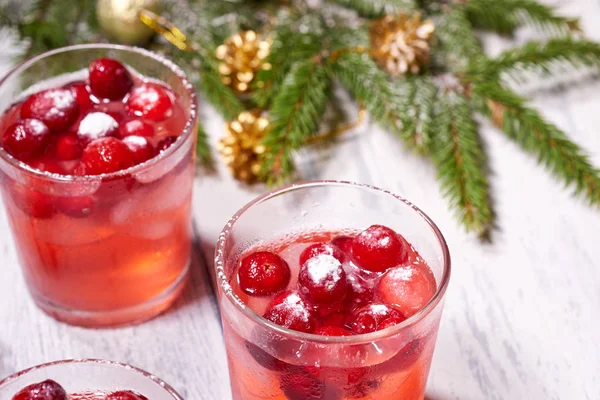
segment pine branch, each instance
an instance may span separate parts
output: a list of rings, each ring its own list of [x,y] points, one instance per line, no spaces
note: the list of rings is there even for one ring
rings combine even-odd
[[[489,81],[477,84],[473,88],[473,92],[480,110],[511,138],[521,145],[525,150],[538,156],[538,160],[543,164],[557,177],[561,179],[568,185],[574,185],[576,194],[584,194],[592,204],[600,204],[600,171],[591,164],[587,155],[577,144],[569,140],[559,128],[548,122],[535,110],[527,106],[524,99],[497,83]]]
[[[459,74],[466,70],[469,65],[479,58],[483,57],[483,51],[480,43],[474,34],[473,28],[463,8],[458,6],[452,6],[442,16],[436,28],[436,34],[439,42],[434,50],[438,50],[442,56],[441,64],[443,69]]]
[[[444,194],[449,199],[459,218],[468,230],[474,231],[483,237],[487,237],[493,227],[494,215],[491,205],[488,181],[485,168],[486,164],[485,154],[481,144],[472,110],[466,98],[456,93],[443,94],[439,102],[437,134],[432,156],[438,170],[438,178],[441,183]]]
[[[414,0],[332,0],[341,5],[356,10],[358,14],[364,17],[371,18],[379,17],[385,14],[394,14],[403,11],[408,11],[415,10],[417,6]]]
[[[376,121],[385,128],[400,136],[407,144],[422,153],[428,153],[436,127],[434,121],[435,116],[434,112],[437,88],[430,77],[423,76],[409,77],[403,80],[391,80],[368,55],[347,53],[341,56],[332,63],[330,68],[334,76],[341,81],[343,85],[351,91],[358,102],[364,105]]]
[[[527,24],[532,25],[545,32],[558,35],[567,34],[576,31],[580,31],[579,23],[578,19],[565,17],[557,15],[555,9],[540,3],[534,0],[469,0],[465,5],[469,18],[475,26],[491,29],[502,34],[512,34],[515,29],[520,25]]]
[[[255,90],[252,96],[253,101],[261,108],[266,108],[273,98],[278,92],[284,80],[292,65],[296,62],[309,59],[321,51],[323,44],[323,38],[314,33],[308,33],[304,34],[293,32],[290,25],[281,25],[276,28],[270,53],[267,62],[276,68],[260,70],[257,74],[254,85]]]
[[[519,48],[507,50],[495,58],[480,60],[470,67],[471,78],[481,80],[494,79],[504,72],[511,74],[528,71],[541,71],[549,75],[553,72],[552,67],[566,64],[573,68],[592,67],[600,67],[600,44],[589,40],[576,40],[568,38],[553,39],[545,43],[541,42],[530,42]]]
[[[237,115],[244,111],[244,106],[237,96],[229,87],[222,83],[221,79],[217,72],[211,68],[205,67],[201,72],[198,80],[199,86],[206,98],[227,120],[231,120],[237,117]]]
[[[263,156],[265,172],[269,179],[270,183],[278,182],[290,175],[294,168],[292,156],[292,151],[301,147],[305,144],[306,140],[317,133],[319,122],[324,112],[330,83],[325,68],[319,63],[311,60],[296,63],[289,72],[281,86],[280,90],[275,97],[269,113],[270,117],[270,130],[263,142],[267,149]]]
[[[205,131],[203,126],[199,121],[197,132],[196,152],[198,159],[199,163],[205,167],[212,168],[214,161],[211,150],[208,140],[208,136]]]

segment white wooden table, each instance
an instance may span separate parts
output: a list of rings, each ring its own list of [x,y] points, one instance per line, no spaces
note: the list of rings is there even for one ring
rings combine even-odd
[[[373,184],[402,194],[417,204],[437,222],[449,242],[453,259],[453,273],[427,391],[427,400],[536,399],[600,399],[600,212],[571,197],[548,173],[498,132],[486,124],[484,137],[493,171],[492,187],[501,230],[495,235],[494,243],[486,246],[464,232],[451,215],[438,190],[433,167],[405,150],[398,139],[368,124],[329,152],[312,153],[301,169],[305,179],[343,179]],[[212,267],[213,243],[227,219],[244,204],[265,188],[246,188],[233,181],[222,168],[215,175],[197,177],[194,206],[198,245],[193,266],[193,280],[182,299],[169,312],[143,325],[115,330],[87,330],[59,324],[36,309],[26,290],[4,213],[0,213],[0,378],[32,365],[58,359],[88,357],[118,360],[152,371],[174,386],[188,400],[230,400],[228,374],[217,306],[207,270]],[[600,82],[587,82],[572,89],[529,93],[545,115],[591,151],[595,165],[600,166]],[[583,17],[583,26],[590,36],[600,41],[600,1],[578,0],[565,5],[565,11]],[[222,120],[206,106],[204,112],[214,142],[222,132]],[[501,39],[487,39],[488,48],[493,54],[512,44]],[[8,61],[0,59],[0,76],[9,69]],[[532,32],[521,32],[516,41],[521,42]]]

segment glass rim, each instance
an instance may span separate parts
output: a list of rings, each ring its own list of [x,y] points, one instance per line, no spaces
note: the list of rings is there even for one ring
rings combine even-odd
[[[451,259],[446,240],[437,226],[422,210],[406,199],[387,190],[370,185],[338,180],[319,180],[291,185],[263,194],[245,205],[232,216],[223,229],[218,239],[215,251],[215,266],[217,282],[227,300],[233,303],[234,307],[250,319],[259,325],[267,328],[289,338],[319,343],[338,344],[357,344],[371,342],[393,336],[416,324],[432,312],[443,298],[448,286],[451,270]],[[352,187],[390,196],[411,208],[425,221],[436,237],[443,253],[443,269],[441,278],[435,293],[428,303],[416,313],[399,324],[392,327],[370,333],[347,336],[325,336],[291,330],[276,324],[264,318],[246,306],[240,298],[234,292],[227,279],[225,268],[225,250],[228,240],[237,220],[247,211],[254,206],[281,195],[304,189],[320,186],[335,186]]]
[[[15,381],[31,372],[44,369],[50,367],[71,364],[85,364],[107,366],[130,371],[149,379],[155,382],[176,400],[183,400],[183,397],[176,392],[171,386],[153,374],[139,368],[124,363],[113,361],[98,359],[92,359],[84,358],[82,359],[74,359],[60,360],[37,365],[15,373],[1,380],[0,381],[0,388]]]
[[[149,160],[126,169],[110,173],[80,176],[59,174],[40,171],[17,159],[9,154],[0,145],[0,159],[11,166],[32,176],[50,181],[67,183],[74,182],[91,182],[106,179],[122,177],[149,169],[178,150],[194,130],[198,116],[198,100],[195,88],[183,70],[172,61],[157,53],[139,47],[115,44],[82,44],[62,47],[39,54],[21,62],[0,79],[0,88],[13,76],[25,70],[36,63],[48,57],[58,54],[81,50],[115,50],[126,51],[150,58],[162,64],[173,72],[182,82],[190,99],[190,114],[179,136],[182,140],[177,140],[173,145],[158,155]]]

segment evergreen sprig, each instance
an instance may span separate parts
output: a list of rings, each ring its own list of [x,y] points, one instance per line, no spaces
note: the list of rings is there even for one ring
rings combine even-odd
[[[528,71],[540,71],[551,75],[554,67],[565,65],[573,68],[592,67],[600,66],[600,44],[589,40],[578,40],[568,37],[554,39],[544,42],[535,41],[530,42],[519,48],[507,50],[493,59],[485,59],[471,66],[471,73],[474,79],[483,80],[506,73],[512,76]]]
[[[274,98],[270,113],[270,130],[263,142],[268,150],[263,156],[265,164],[265,170],[268,174],[268,180],[275,182],[280,181],[288,175],[293,169],[292,151],[302,147],[310,137],[317,133],[320,119],[325,109],[326,101],[328,97],[329,83],[326,77],[326,71],[322,64],[312,59],[295,64],[285,78],[278,93]]]
[[[523,25],[532,25],[545,32],[556,35],[566,34],[580,30],[578,19],[559,16],[553,8],[533,0],[470,0],[465,2],[465,8],[471,22],[478,28],[489,29],[504,35],[512,35],[517,28]]]
[[[445,194],[449,199],[459,218],[468,230],[472,230],[486,236],[493,226],[494,215],[491,206],[485,154],[481,144],[469,99],[463,95],[451,92],[442,94],[438,105],[437,128],[436,139],[432,148],[434,162],[438,170],[438,176]]]
[[[514,140],[525,150],[532,153],[558,177],[568,185],[573,185],[577,193],[584,194],[592,204],[600,204],[600,171],[592,165],[587,155],[578,145],[567,138],[564,132],[554,125],[548,122],[535,110],[527,106],[526,100],[495,82],[478,83],[473,88],[473,93],[479,110],[490,117],[494,124]]]
[[[486,158],[476,121],[478,113],[487,117],[526,151],[532,154],[556,176],[594,204],[600,204],[600,174],[580,147],[529,105],[525,99],[504,86],[505,77],[517,79],[536,71],[551,76],[565,66],[571,68],[595,68],[600,66],[600,44],[583,38],[576,18],[562,16],[553,8],[533,0],[323,0],[322,8],[305,1],[281,2],[277,0],[246,1],[218,0],[164,0],[165,16],[183,31],[194,44],[195,52],[182,52],[159,38],[148,46],[168,55],[185,68],[206,99],[229,121],[245,109],[262,108],[268,116],[270,125],[264,141],[264,174],[268,181],[277,183],[293,175],[295,151],[304,147],[317,134],[327,103],[333,101],[331,89],[336,82],[346,88],[377,123],[400,138],[408,146],[434,163],[443,192],[465,228],[487,237],[495,225]],[[95,20],[95,0],[32,1],[0,0],[0,28],[11,27],[29,42],[27,56],[68,44],[105,40]],[[417,12],[434,21],[436,26],[430,60],[420,73],[393,79],[372,57],[369,34],[372,21],[384,15]],[[221,81],[214,51],[230,34],[251,28],[273,41],[267,62],[271,65],[257,73],[251,97],[241,98]],[[493,58],[486,55],[480,41],[479,30],[511,35],[522,26],[535,26],[548,38],[508,50]],[[199,127],[198,159],[209,163],[210,152],[205,132]]]

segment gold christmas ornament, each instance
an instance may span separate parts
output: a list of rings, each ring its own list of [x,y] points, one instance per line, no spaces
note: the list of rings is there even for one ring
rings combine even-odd
[[[261,40],[255,31],[242,31],[226,39],[225,42],[216,49],[216,56],[221,62],[219,65],[219,72],[223,83],[233,88],[236,92],[241,93],[247,92],[250,88],[251,83],[260,69],[271,69],[271,64],[264,62],[270,52],[271,42],[268,40]]]
[[[404,14],[396,16],[387,15],[373,22],[370,29],[371,53],[378,63],[393,76],[399,76],[408,73],[418,73],[421,67],[428,61],[430,53],[430,42],[433,36],[435,28],[434,23],[430,20],[422,20],[420,14],[416,13],[411,16]]]
[[[129,44],[144,44],[154,35],[154,31],[144,24],[140,19],[140,14],[142,10],[149,10],[159,15],[162,10],[161,0],[98,0],[97,5],[97,16],[98,22],[102,29],[109,37],[119,42]]]
[[[253,183],[259,180],[262,166],[260,162],[260,155],[264,153],[265,147],[261,143],[267,131],[268,121],[266,118],[260,116],[260,110],[242,112],[235,120],[226,124],[226,136],[220,139],[217,145],[217,149],[221,153],[223,160],[228,167],[233,176],[237,179],[249,183]]]

